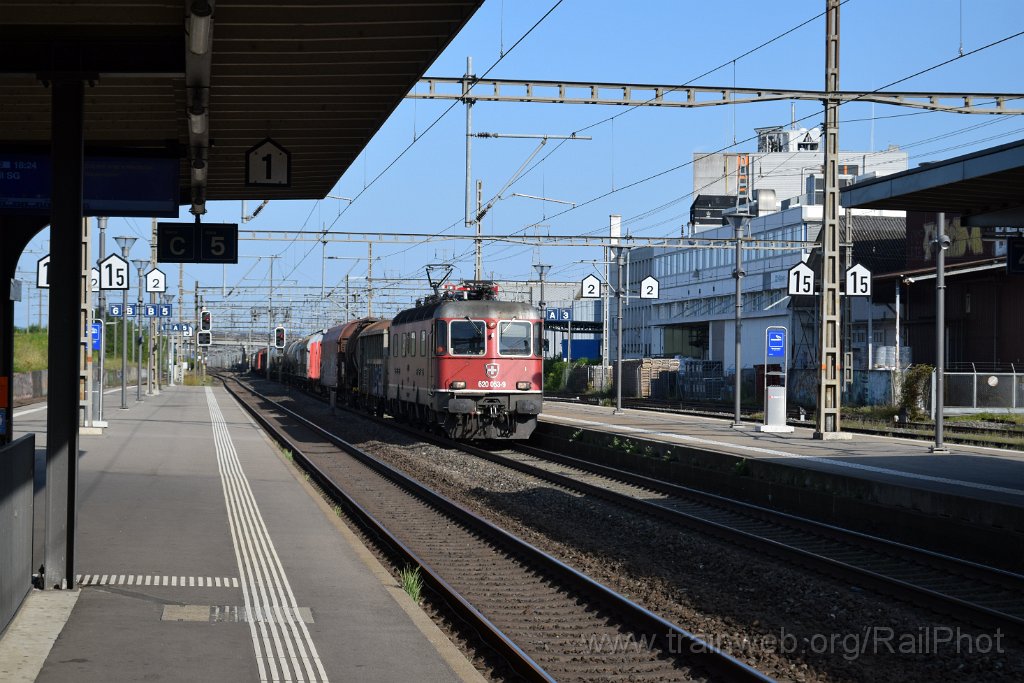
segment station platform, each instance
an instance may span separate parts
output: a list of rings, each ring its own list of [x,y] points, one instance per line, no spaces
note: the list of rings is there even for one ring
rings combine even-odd
[[[786,465],[870,480],[1024,507],[1024,451],[946,444],[949,454],[930,454],[928,441],[856,434],[848,440],[815,440],[812,428],[797,428],[791,433],[758,432],[755,423],[744,423],[741,428],[733,428],[730,420],[652,411],[625,409],[621,415],[615,415],[612,408],[566,402],[546,401],[541,420],[657,440],[669,441]]]
[[[533,441],[540,445],[653,477],[739,500],[1019,572],[1024,571],[1024,451],[947,444],[947,454],[930,453],[931,441],[853,434],[850,440],[816,440],[811,428],[797,428],[791,433],[759,432],[754,422],[733,429],[732,420],[632,409],[615,414],[613,408],[572,402],[546,401]]]
[[[482,681],[475,669],[401,589],[224,389],[176,386],[120,410],[114,397],[104,412],[109,424],[103,435],[81,438],[76,587],[65,591],[33,591],[0,640],[0,680],[9,681],[216,680],[220,681],[335,680],[384,681]],[[45,411],[35,407],[15,412],[16,432],[37,432],[37,462],[45,451]]]

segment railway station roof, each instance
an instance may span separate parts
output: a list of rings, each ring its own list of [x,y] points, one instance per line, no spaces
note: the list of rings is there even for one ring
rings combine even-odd
[[[46,82],[70,74],[85,74],[85,138],[87,153],[174,155],[180,159],[181,204],[190,203],[197,176],[192,169],[197,156],[205,163],[204,200],[323,198],[434,60],[480,6],[483,0],[436,0],[426,3],[396,0],[3,0],[0,4],[0,148],[12,151],[46,151],[51,137],[51,96]],[[291,154],[291,184],[287,187],[247,187],[244,177],[246,152],[269,137]]]
[[[1024,226],[1024,142],[1022,140],[854,184],[841,189],[841,205],[845,207],[955,213],[960,214],[962,225],[985,227],[1017,227]]]

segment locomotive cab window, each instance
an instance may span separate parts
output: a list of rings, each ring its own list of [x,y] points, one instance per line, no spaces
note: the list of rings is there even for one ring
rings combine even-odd
[[[479,320],[466,320],[453,320],[450,324],[450,339],[452,354],[457,355],[468,355],[472,356],[485,355],[485,336],[486,322]]]
[[[531,350],[532,324],[526,321],[509,320],[499,322],[499,354],[506,356],[531,356]]]
[[[447,353],[448,335],[448,323],[444,320],[436,320],[435,341],[436,345],[435,350],[438,356]]]

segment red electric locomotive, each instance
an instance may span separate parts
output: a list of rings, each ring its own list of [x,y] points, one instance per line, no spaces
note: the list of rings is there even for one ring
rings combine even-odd
[[[535,307],[527,303],[497,301],[497,287],[491,283],[471,283],[431,297],[394,317],[389,328],[383,401],[389,413],[442,429],[452,439],[526,439],[531,435],[542,408],[542,322]]]

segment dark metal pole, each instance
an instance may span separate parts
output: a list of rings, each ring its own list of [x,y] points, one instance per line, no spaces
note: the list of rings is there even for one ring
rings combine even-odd
[[[622,247],[616,247],[616,263],[617,269],[616,282],[617,320],[616,344],[617,348],[616,354],[617,362],[615,383],[616,387],[616,407],[612,414],[622,414],[622,367],[623,363],[622,348],[623,302],[623,286],[622,282],[623,266]]]
[[[122,308],[121,313],[122,339],[122,358],[121,405],[122,410],[128,409],[127,400],[127,363],[128,359],[127,304],[128,290],[126,286],[122,291]],[[122,256],[127,262],[128,258],[128,248],[122,247]]]
[[[935,444],[929,449],[933,453],[945,454],[950,452],[943,443],[944,380],[945,350],[944,338],[945,334],[945,284],[944,280],[945,270],[945,252],[948,244],[945,232],[945,213],[939,212],[937,220],[937,230],[935,243],[936,255],[936,319],[935,342],[936,349],[934,410],[935,414]]]
[[[99,288],[99,305],[101,326],[99,368],[99,392],[97,398],[98,403],[97,410],[98,421],[103,421],[103,401],[105,385],[105,361],[107,338],[107,330],[106,326],[107,318],[107,303],[106,290]],[[96,262],[101,263],[105,257],[105,245],[107,221],[108,217],[99,217],[97,221],[99,229],[98,257]]]
[[[734,220],[735,256],[735,266],[734,276],[736,281],[735,290],[735,366],[734,389],[734,419],[732,427],[741,427],[742,348],[742,279],[744,275],[742,267],[742,245],[743,227],[744,221],[738,217]]]
[[[80,364],[84,331],[82,304],[82,219],[84,148],[84,86],[82,80],[58,79],[51,82],[52,179],[50,320],[57,330],[64,332],[51,335],[48,353],[49,384],[47,422],[46,511],[43,583],[45,587],[68,588],[73,584],[74,576],[79,440],[79,420]]]

